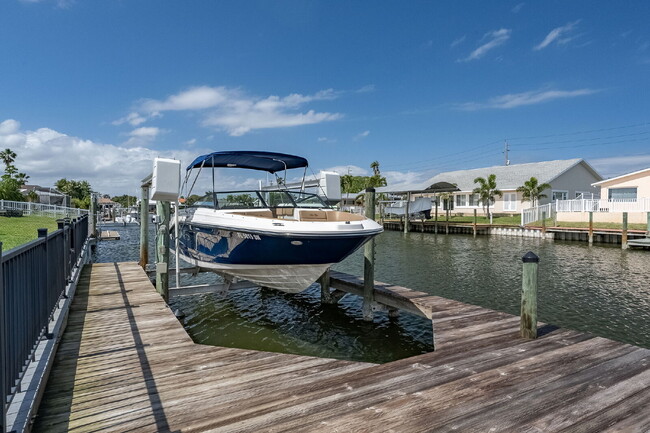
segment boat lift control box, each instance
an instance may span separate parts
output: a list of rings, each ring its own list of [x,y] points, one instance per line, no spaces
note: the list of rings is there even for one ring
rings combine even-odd
[[[172,159],[155,158],[153,163],[152,184],[151,190],[152,192],[151,200],[162,201],[177,201],[180,193],[180,161]]]

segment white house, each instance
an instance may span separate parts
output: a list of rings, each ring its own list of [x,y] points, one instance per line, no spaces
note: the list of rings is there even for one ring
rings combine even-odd
[[[539,184],[547,183],[551,185],[551,189],[543,192],[547,197],[540,200],[540,205],[553,201],[571,199],[584,196],[590,197],[598,193],[598,189],[591,185],[603,179],[584,159],[577,159],[546,161],[541,162],[490,167],[441,173],[428,180],[427,185],[439,182],[448,182],[456,185],[461,190],[454,193],[454,213],[472,213],[475,208],[479,214],[483,214],[483,207],[478,198],[472,191],[478,186],[474,181],[477,177],[486,178],[493,173],[496,177],[497,188],[504,193],[502,197],[495,197],[495,203],[489,207],[492,212],[501,214],[518,213],[523,209],[531,207],[531,202],[522,202],[522,194],[516,190],[532,177],[537,178]]]

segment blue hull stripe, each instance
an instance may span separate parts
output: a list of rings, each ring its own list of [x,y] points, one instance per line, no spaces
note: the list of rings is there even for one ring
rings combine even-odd
[[[283,265],[290,264],[315,264],[338,263],[364,244],[374,234],[367,234],[332,236],[304,235],[298,238],[284,235],[275,235],[220,229],[208,228],[192,225],[180,227],[180,250],[183,255],[203,261],[225,264]]]

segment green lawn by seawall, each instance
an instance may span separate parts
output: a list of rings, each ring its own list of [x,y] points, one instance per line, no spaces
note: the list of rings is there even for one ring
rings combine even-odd
[[[37,228],[47,228],[49,233],[57,229],[56,219],[48,217],[38,216],[24,216],[22,217],[0,217],[0,242],[2,242],[2,250],[4,252],[37,238]]]

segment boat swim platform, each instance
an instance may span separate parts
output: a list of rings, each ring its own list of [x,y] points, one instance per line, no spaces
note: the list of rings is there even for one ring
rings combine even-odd
[[[120,236],[119,232],[115,231],[110,230],[106,231],[101,231],[99,239],[102,240],[120,240]]]
[[[290,431],[347,432],[496,431],[533,432],[568,431],[650,431],[650,350],[571,330],[541,325],[539,338],[530,341],[519,337],[519,317],[413,291],[411,297],[430,312],[438,344],[436,351],[380,365],[357,362],[195,344],[151,284],[144,271],[135,262],[85,265],[68,320],[32,432],[146,431],[201,432],[271,432]],[[410,290],[377,282],[382,290],[409,296]],[[355,284],[354,277],[347,277],[349,284]]]

